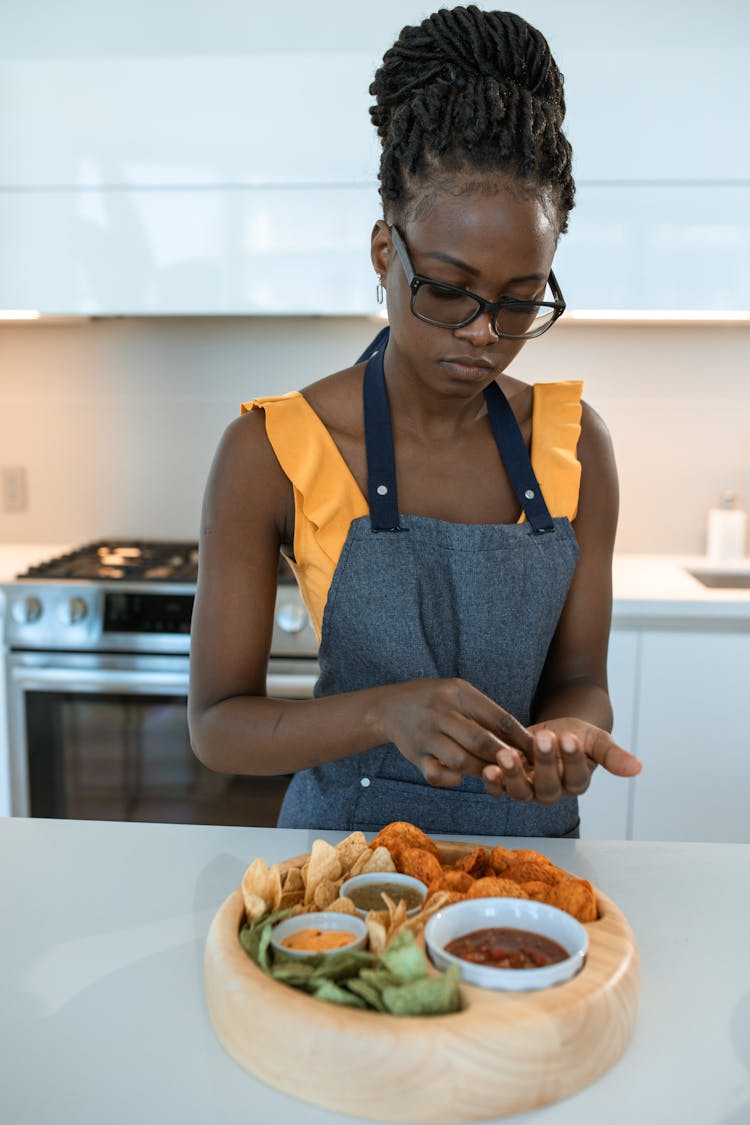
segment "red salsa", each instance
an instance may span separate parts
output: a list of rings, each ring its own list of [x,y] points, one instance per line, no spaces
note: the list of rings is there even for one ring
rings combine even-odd
[[[544,967],[567,959],[569,954],[562,946],[547,937],[525,930],[493,927],[473,931],[451,941],[445,947],[447,952],[463,960],[496,968],[524,969]]]

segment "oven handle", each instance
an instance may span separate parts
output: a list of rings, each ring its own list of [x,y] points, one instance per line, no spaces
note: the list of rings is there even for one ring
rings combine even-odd
[[[91,692],[100,693],[161,694],[165,692],[187,696],[188,690],[188,675],[184,672],[170,672],[161,670],[101,669],[77,669],[53,667],[43,668],[17,668],[12,671],[13,679],[22,690],[41,691],[56,687],[79,693]],[[312,698],[317,673],[299,672],[292,673],[270,672],[267,677],[267,696],[274,698],[303,699]]]

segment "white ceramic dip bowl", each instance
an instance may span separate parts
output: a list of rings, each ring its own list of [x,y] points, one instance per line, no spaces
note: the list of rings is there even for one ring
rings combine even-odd
[[[446,906],[430,918],[425,927],[425,941],[430,958],[439,969],[444,970],[453,965],[458,965],[463,980],[470,984],[495,990],[525,991],[541,989],[560,983],[576,975],[583,966],[588,948],[588,935],[583,925],[571,916],[558,908],[530,900],[499,897],[467,899]],[[546,966],[534,968],[499,968],[466,960],[447,952],[445,946],[455,939],[475,931],[491,928],[509,928],[528,931],[548,938],[562,946],[569,955],[566,959]]]
[[[363,948],[367,940],[368,934],[367,928],[362,918],[351,914],[323,911],[300,914],[283,920],[274,927],[271,937],[271,945],[275,951],[291,958],[304,958],[321,955],[328,956],[344,951]],[[346,932],[354,935],[352,940],[341,946],[329,949],[296,949],[284,945],[282,940],[303,930],[311,930],[329,932]]]
[[[409,875],[389,872],[381,873],[372,872],[354,876],[343,883],[340,889],[340,895],[351,899],[360,915],[364,916],[370,910],[386,910],[385,902],[380,898],[379,906],[375,898],[372,905],[361,907],[356,897],[351,897],[358,891],[369,891],[381,885],[387,891],[388,887],[393,888],[389,896],[396,903],[401,896],[397,893],[400,888],[407,889],[414,894],[419,895],[419,902],[407,910],[408,917],[414,915],[422,909],[427,892],[427,886],[421,881]]]

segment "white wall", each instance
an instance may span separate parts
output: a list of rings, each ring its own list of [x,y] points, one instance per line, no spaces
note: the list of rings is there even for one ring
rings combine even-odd
[[[352,362],[379,326],[363,318],[130,319],[124,320],[0,327],[0,466],[24,466],[28,471],[29,509],[22,513],[0,512],[0,542],[78,542],[107,535],[197,537],[201,495],[212,455],[221,432],[245,398],[295,389]],[[618,549],[623,552],[702,553],[706,511],[723,489],[737,490],[750,508],[750,329],[741,327],[587,326],[562,323],[543,338],[529,343],[513,365],[512,373],[532,381],[584,377],[587,398],[606,420],[613,434],[621,478],[622,502]]]

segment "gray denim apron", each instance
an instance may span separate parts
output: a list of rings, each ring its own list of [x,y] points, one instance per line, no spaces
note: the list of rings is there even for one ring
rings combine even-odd
[[[485,391],[490,421],[500,454],[528,522],[509,525],[464,525],[399,513],[391,426],[381,349],[369,360],[365,376],[364,401],[370,515],[353,520],[332,580],[323,617],[316,698],[415,679],[459,677],[470,682],[525,724],[530,723],[534,696],[576,565],[579,550],[568,518],[550,518],[513,412],[496,383]],[[433,788],[391,743],[295,774],[284,799],[278,826],[374,832],[393,820],[409,820],[429,833],[518,836],[578,835],[578,802],[570,797],[551,807],[488,796],[480,779],[467,777],[457,788]]]

